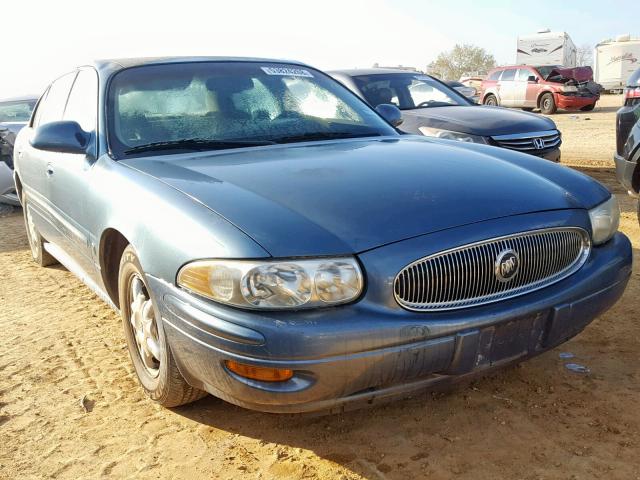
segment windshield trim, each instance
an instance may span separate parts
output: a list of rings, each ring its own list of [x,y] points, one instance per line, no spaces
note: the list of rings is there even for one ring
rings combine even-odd
[[[106,145],[106,153],[113,161],[118,161],[137,157],[116,154],[112,147],[109,117],[111,106],[109,100],[113,81],[120,74],[129,70],[154,66],[162,66],[209,63],[214,64],[218,63],[239,64],[261,64],[265,63],[304,68],[312,71],[335,85],[361,105],[372,112],[396,134],[371,137],[376,139],[393,138],[399,137],[404,134],[397,128],[389,124],[380,113],[365,100],[351,90],[338,80],[312,66],[299,62],[256,59],[226,59],[222,58],[218,60],[199,60],[187,59],[182,62],[170,61],[157,63],[129,66],[115,71],[108,77],[103,90],[103,112],[102,117],[104,124],[104,137]],[[308,142],[300,142],[261,146],[192,152],[190,154],[203,153],[222,153],[232,151],[243,151],[247,148],[252,149],[257,148],[288,147],[311,143],[325,142],[356,141],[365,137],[347,139],[315,140]],[[185,152],[172,152],[169,154],[182,154]],[[148,153],[157,154],[160,152],[144,152]]]

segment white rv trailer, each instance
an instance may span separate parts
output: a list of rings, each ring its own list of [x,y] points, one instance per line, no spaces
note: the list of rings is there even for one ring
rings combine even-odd
[[[536,34],[518,37],[516,64],[547,66],[545,65],[561,65],[567,67],[575,67],[576,63],[577,49],[570,37],[566,32],[552,32],[547,29],[539,31]]]
[[[631,38],[629,34],[623,36],[619,36],[614,40],[607,40],[596,45],[594,53],[594,78],[596,82],[602,85],[605,90],[621,90],[626,86],[626,82],[632,73],[640,67],[640,38]]]

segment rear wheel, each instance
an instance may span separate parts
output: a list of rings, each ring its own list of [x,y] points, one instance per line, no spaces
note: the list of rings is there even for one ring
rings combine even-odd
[[[490,106],[499,106],[498,100],[497,99],[494,95],[490,94],[486,96],[484,100],[484,104]]]
[[[556,113],[557,109],[553,95],[550,93],[546,93],[541,96],[540,102],[540,109],[542,113],[548,115]]]
[[[27,200],[26,196],[23,192],[21,201],[23,208],[23,212],[25,223],[27,236],[33,260],[40,266],[44,267],[56,264],[57,260],[45,250],[44,245],[45,242],[43,238],[40,234],[35,224],[31,202]]]
[[[590,111],[594,110],[595,106],[595,103],[580,108],[581,111]]]
[[[180,373],[167,341],[162,323],[156,313],[155,307],[147,286],[144,273],[134,249],[129,244],[124,251],[121,259],[119,273],[119,299],[124,330],[131,359],[140,382],[149,397],[165,407],[174,407],[192,402],[206,396],[206,393],[189,385]]]
[[[527,112],[531,112],[535,109],[531,107],[522,107],[522,110]]]

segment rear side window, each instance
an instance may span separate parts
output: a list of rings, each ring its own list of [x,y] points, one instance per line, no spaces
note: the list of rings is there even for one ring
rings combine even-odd
[[[34,123],[34,128],[51,122],[62,120],[68,96],[72,85],[76,75],[76,71],[65,75],[54,82],[52,84],[46,97],[40,104],[38,108],[37,123]]]
[[[510,69],[504,71],[502,76],[500,80],[503,81],[510,81],[514,80],[516,72],[516,70],[514,69]]]
[[[502,70],[497,70],[490,74],[490,75],[487,80],[496,81],[499,79],[502,72]]]
[[[98,80],[96,72],[91,69],[85,69],[79,71],[68,99],[63,119],[76,121],[86,133],[96,130],[97,110]]]

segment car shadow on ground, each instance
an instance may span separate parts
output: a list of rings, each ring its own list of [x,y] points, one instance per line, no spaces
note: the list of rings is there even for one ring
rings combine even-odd
[[[460,440],[446,419],[456,411],[463,413],[469,392],[486,392],[488,398],[495,387],[490,384],[496,379],[501,382],[506,378],[517,374],[518,366],[513,366],[464,383],[436,388],[386,403],[335,414],[270,414],[243,409],[211,396],[189,405],[173,409],[175,413],[216,430],[255,439],[262,444],[269,443],[294,449],[282,457],[284,461],[296,456],[295,449],[309,450],[319,457],[337,464],[365,478],[374,479],[385,479],[387,474],[399,478],[415,478],[416,472],[424,469],[428,463],[427,458],[434,454],[427,445],[415,445],[409,448],[396,448],[400,444],[405,444],[413,437],[426,435],[432,437],[431,446],[442,444],[448,449],[450,443]]]

